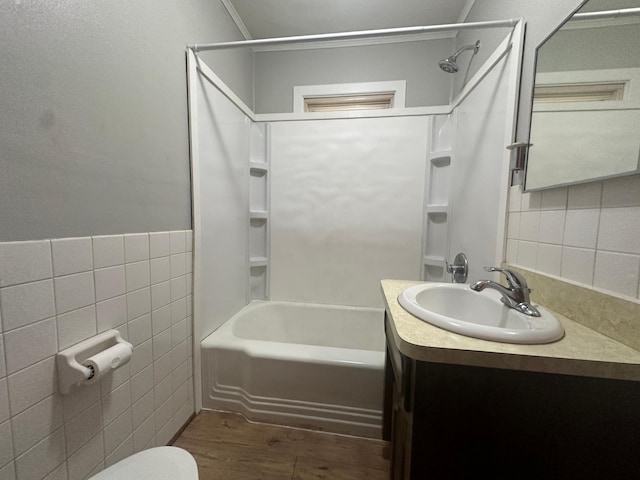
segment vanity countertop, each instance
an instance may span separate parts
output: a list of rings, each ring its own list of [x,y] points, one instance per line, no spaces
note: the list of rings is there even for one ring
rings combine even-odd
[[[517,345],[477,339],[450,332],[432,325],[417,318],[402,308],[397,301],[398,295],[407,287],[425,282],[399,280],[381,280],[382,290],[394,340],[401,353],[416,360],[432,362],[572,375],[640,381],[640,352],[554,312],[566,331],[564,338],[551,344],[531,345]]]

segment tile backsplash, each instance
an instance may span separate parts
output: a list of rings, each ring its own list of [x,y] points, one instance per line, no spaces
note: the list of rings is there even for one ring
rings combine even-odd
[[[608,180],[523,194],[520,186],[511,186],[509,205],[506,262],[632,300],[640,300],[640,174]]]
[[[192,231],[174,231],[0,243],[0,479],[83,479],[127,456],[149,447],[167,444],[194,412],[192,357]],[[108,329],[117,329],[134,347],[131,361],[100,382],[77,390],[66,396],[58,395],[55,353]]]

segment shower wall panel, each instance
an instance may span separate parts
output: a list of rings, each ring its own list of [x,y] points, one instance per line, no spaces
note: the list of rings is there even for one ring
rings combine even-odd
[[[458,120],[456,146],[456,160],[453,167],[451,224],[450,233],[450,258],[459,252],[465,252],[469,261],[469,282],[489,276],[483,269],[484,266],[499,266],[502,260],[508,175],[509,154],[505,147],[513,140],[516,94],[513,77],[517,67],[517,53],[513,48],[469,95],[456,110]]]
[[[271,131],[271,260],[270,295],[272,300],[382,307],[379,280],[386,278],[420,279],[424,182],[427,153],[428,117],[395,117],[387,118],[355,119],[273,123]]]
[[[198,82],[197,102],[197,162],[194,161],[194,188],[200,194],[194,197],[200,201],[193,207],[196,218],[196,244],[199,260],[195,267],[196,309],[197,314],[196,333],[201,338],[207,336],[246,304],[248,285],[247,275],[249,222],[249,172],[248,168],[249,152],[250,119],[201,76]]]

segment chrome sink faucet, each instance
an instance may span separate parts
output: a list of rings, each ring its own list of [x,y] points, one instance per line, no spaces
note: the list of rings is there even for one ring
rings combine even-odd
[[[507,306],[527,315],[531,316],[540,317],[541,315],[537,309],[530,304],[529,289],[525,278],[520,274],[511,270],[492,267],[484,267],[485,271],[490,272],[499,272],[505,275],[508,284],[508,288],[496,282],[489,280],[481,280],[473,284],[470,288],[475,291],[480,292],[486,288],[491,288],[496,290],[502,294],[502,302]]]

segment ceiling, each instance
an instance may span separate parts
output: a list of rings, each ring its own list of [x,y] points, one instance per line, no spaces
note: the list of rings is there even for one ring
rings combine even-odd
[[[475,0],[259,0],[222,0],[245,37],[249,39],[269,38],[302,35],[403,27],[458,23],[463,21]]]

